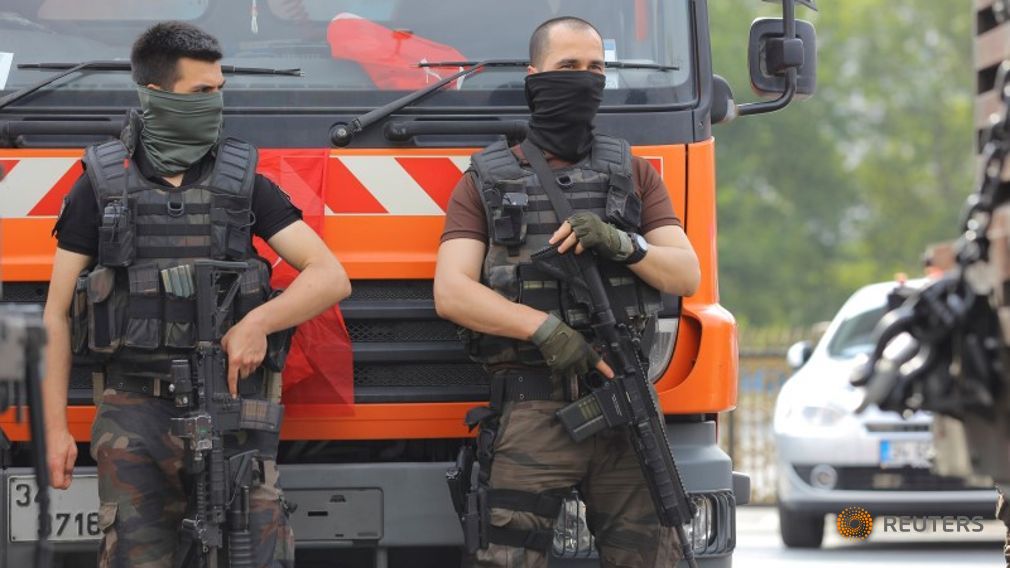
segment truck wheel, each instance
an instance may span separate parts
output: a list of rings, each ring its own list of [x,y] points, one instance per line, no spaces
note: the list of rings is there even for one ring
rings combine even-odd
[[[824,530],[825,516],[821,514],[802,513],[789,510],[779,505],[778,509],[780,525],[780,532],[783,543],[790,548],[819,548],[822,542]]]

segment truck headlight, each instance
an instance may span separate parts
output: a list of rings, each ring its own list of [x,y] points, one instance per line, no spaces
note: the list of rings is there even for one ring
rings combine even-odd
[[[668,367],[673,355],[679,323],[679,318],[658,318],[652,343],[649,354],[649,368],[648,377],[651,382],[656,382],[665,372]]]

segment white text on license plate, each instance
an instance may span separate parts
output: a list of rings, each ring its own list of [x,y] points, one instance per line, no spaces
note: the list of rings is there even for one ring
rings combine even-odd
[[[880,463],[882,467],[914,467],[925,468],[930,467],[930,458],[932,450],[932,442],[928,440],[881,440],[880,445]]]
[[[50,490],[50,513],[52,520],[51,541],[81,541],[98,540],[102,534],[98,524],[98,507],[99,503],[97,477],[93,475],[84,476],[75,475],[69,490]],[[38,526],[37,487],[34,475],[13,476],[8,479],[7,493],[9,538],[11,542],[36,541]]]

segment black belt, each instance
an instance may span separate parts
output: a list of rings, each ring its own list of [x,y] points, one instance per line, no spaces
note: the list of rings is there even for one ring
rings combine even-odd
[[[170,400],[174,400],[174,396],[171,381],[148,377],[120,376],[112,377],[106,376],[106,382],[105,387],[125,392],[129,392],[139,394]]]
[[[492,408],[500,408],[504,402],[518,402],[534,400],[563,400],[563,396],[555,396],[555,380],[548,369],[528,368],[530,369],[507,369],[494,372],[491,381],[490,400]]]

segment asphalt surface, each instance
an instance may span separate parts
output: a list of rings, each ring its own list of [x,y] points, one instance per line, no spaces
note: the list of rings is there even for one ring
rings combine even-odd
[[[826,522],[824,543],[821,549],[812,550],[788,549],[782,544],[779,534],[777,513],[774,507],[757,507],[743,506],[737,510],[737,529],[738,541],[733,562],[735,568],[768,567],[796,568],[819,567],[828,568],[909,567],[934,566],[948,568],[983,567],[1000,568],[1004,566],[1002,551],[1005,527],[997,521],[984,521],[982,532],[953,534],[937,532],[895,534],[882,532],[883,521],[875,519],[873,532],[866,541],[851,541],[840,536],[834,528],[834,517],[829,517]]]

